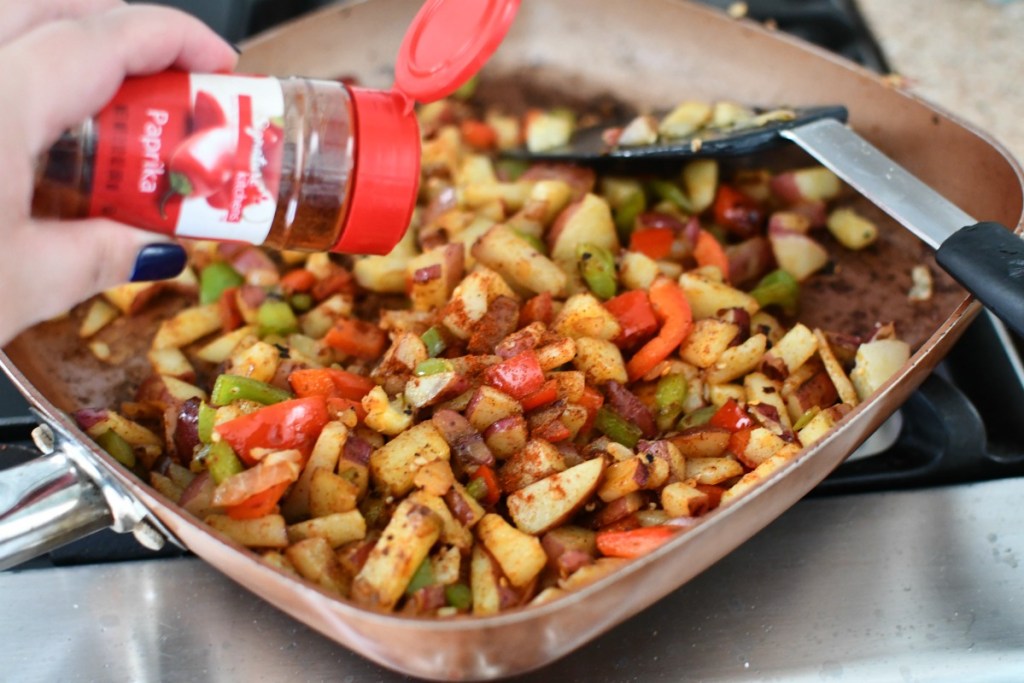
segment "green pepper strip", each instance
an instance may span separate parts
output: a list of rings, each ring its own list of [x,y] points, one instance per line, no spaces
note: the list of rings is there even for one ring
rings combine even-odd
[[[657,409],[657,421],[660,429],[667,430],[673,425],[683,409],[683,404],[688,392],[688,384],[686,378],[681,374],[670,374],[662,377],[658,382],[655,393],[655,401]]]
[[[95,438],[97,444],[120,463],[129,469],[134,467],[136,463],[136,457],[133,447],[122,437],[111,429],[107,429]]]
[[[310,310],[314,303],[313,297],[307,293],[301,292],[292,295],[290,299],[290,305],[295,311],[304,312]]]
[[[445,359],[435,358],[430,358],[417,364],[414,370],[414,374],[419,377],[434,375],[440,373],[449,371],[453,369],[451,362]]]
[[[227,442],[219,441],[212,444],[207,455],[203,460],[214,482],[219,484],[231,476],[243,471],[244,467],[241,461]]]
[[[432,326],[424,332],[421,338],[425,345],[429,356],[434,357],[438,356],[446,350],[447,344],[441,332],[438,327]]]
[[[806,411],[793,425],[793,430],[798,431],[802,429],[815,417],[820,413],[820,409],[818,406],[814,406]]]
[[[683,430],[691,427],[700,426],[706,424],[717,411],[717,407],[713,405],[709,405],[694,411],[684,416],[677,425],[678,430]]]
[[[406,588],[406,594],[411,595],[423,588],[427,587],[436,583],[432,564],[428,556],[421,563],[410,580]]]
[[[543,241],[538,237],[521,230],[513,229],[513,231],[519,238],[528,243],[537,251],[542,254],[547,254],[547,248]]]
[[[466,611],[470,609],[472,605],[472,591],[465,583],[456,583],[445,586],[445,597],[447,604],[461,611]]]
[[[286,301],[268,299],[261,304],[257,313],[257,321],[259,325],[259,333],[262,338],[271,335],[286,335],[298,331],[298,321],[292,309]]]
[[[597,412],[594,423],[594,427],[611,439],[630,448],[634,447],[642,435],[641,429],[628,421],[613,410],[606,406],[602,406]]]
[[[466,491],[474,500],[481,501],[488,495],[488,490],[487,483],[481,478],[476,478],[470,480],[466,486]]]
[[[224,291],[230,288],[239,286],[244,283],[244,278],[229,264],[225,262],[215,262],[203,269],[200,276],[200,303],[204,305],[213,303],[219,300]]]
[[[625,244],[629,244],[629,239],[634,229],[637,217],[646,209],[646,198],[643,190],[638,190],[629,195],[614,212],[614,220],[620,241]]]
[[[246,400],[268,405],[287,400],[293,397],[291,393],[263,382],[246,377],[237,375],[222,374],[218,376],[211,392],[211,402],[217,406],[227,405],[236,400]]]
[[[617,292],[617,284],[614,259],[610,251],[594,244],[584,243],[577,246],[577,255],[580,272],[589,289],[600,299],[607,300],[615,296]]]
[[[650,186],[658,197],[671,203],[683,211],[689,213],[693,213],[693,205],[680,187],[671,181],[665,180],[651,180]]]
[[[198,416],[197,430],[200,441],[205,444],[210,444],[212,441],[213,428],[216,415],[216,409],[204,402],[200,404]]]
[[[786,315],[793,315],[797,313],[799,298],[799,285],[795,278],[786,271],[779,269],[767,274],[750,293],[762,308],[771,305],[778,305]]]
[[[500,177],[505,179],[509,182],[514,182],[527,171],[529,167],[529,163],[525,161],[516,159],[499,159],[495,164],[495,170]]]

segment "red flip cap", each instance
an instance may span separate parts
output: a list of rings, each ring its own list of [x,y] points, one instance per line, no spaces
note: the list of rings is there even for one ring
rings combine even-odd
[[[522,0],[428,0],[417,14],[401,45],[396,65],[395,91],[384,91],[350,88],[354,113],[356,156],[354,177],[344,229],[332,251],[363,254],[385,254],[391,251],[408,229],[418,194],[421,142],[412,102],[432,102],[451,94],[474,75],[499,46],[511,25]]]

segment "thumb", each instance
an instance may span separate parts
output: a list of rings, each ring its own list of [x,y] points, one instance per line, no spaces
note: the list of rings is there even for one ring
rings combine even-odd
[[[106,219],[89,219],[76,221],[32,221],[11,232],[0,255],[0,282],[6,292],[17,292],[17,296],[6,296],[0,306],[4,313],[1,325],[14,329],[0,329],[0,337],[5,339],[31,324],[51,318],[93,295],[123,282],[170,278],[181,272],[187,261],[185,249],[162,236],[137,230]]]

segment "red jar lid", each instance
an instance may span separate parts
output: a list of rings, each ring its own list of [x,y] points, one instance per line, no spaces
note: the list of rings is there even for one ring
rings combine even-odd
[[[395,91],[379,91],[351,88],[355,118],[356,165],[345,227],[333,250],[347,253],[384,254],[391,251],[407,230],[416,202],[420,173],[420,136],[412,102],[432,102],[451,94],[476,73],[499,46],[511,25],[522,0],[428,0],[417,14],[401,45],[396,64]]]

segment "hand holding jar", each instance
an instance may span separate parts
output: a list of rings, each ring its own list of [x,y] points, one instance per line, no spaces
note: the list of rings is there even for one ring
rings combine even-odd
[[[42,0],[30,3],[5,3],[0,12],[0,61],[6,105],[0,113],[0,150],[5,162],[5,180],[0,195],[0,211],[4,218],[0,256],[0,343],[6,343],[23,328],[67,310],[73,304],[123,281],[173,277],[185,264],[185,253],[179,246],[151,233],[141,232],[102,217],[70,222],[33,219],[31,213],[35,159],[55,142],[62,132],[98,112],[113,96],[127,76],[157,73],[171,68],[205,72],[231,71],[238,57],[232,48],[194,17],[167,8],[125,5],[113,0]]]

